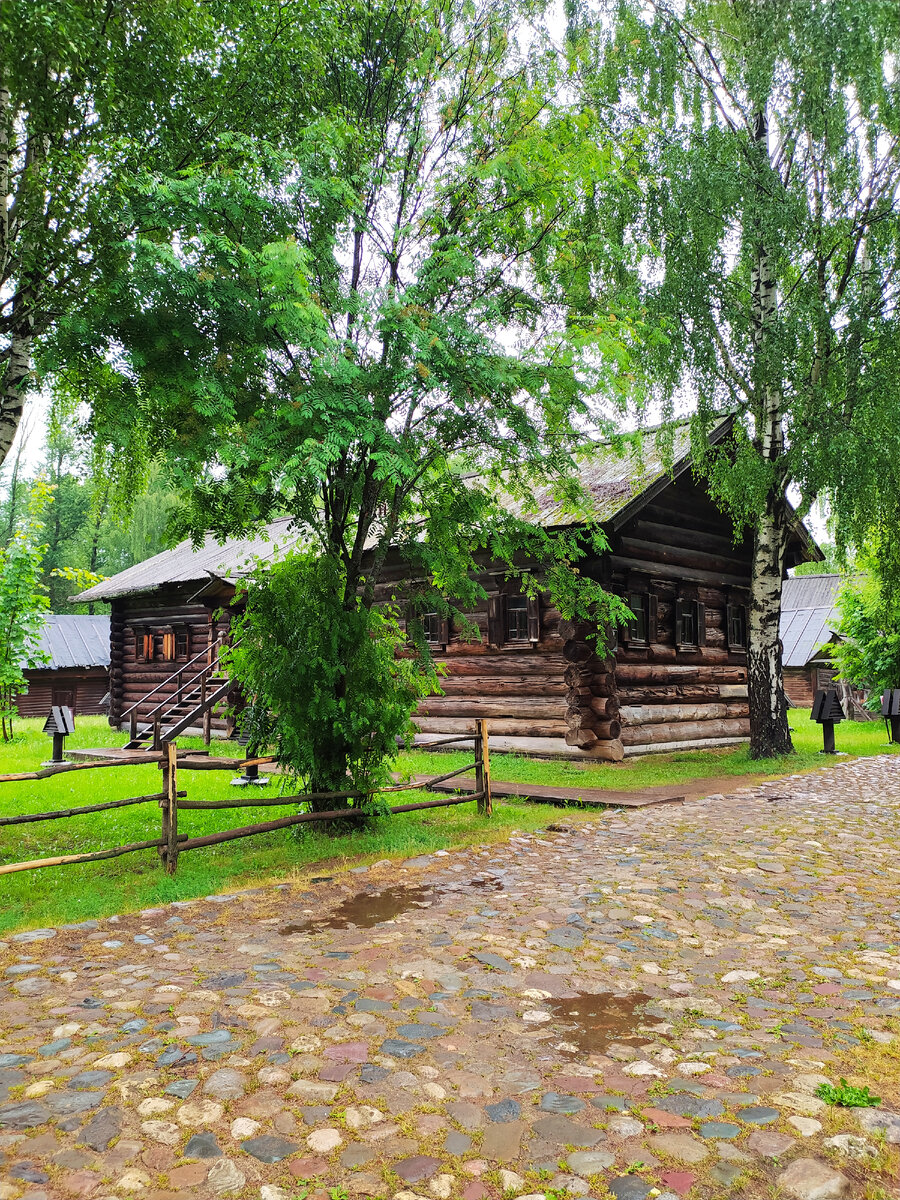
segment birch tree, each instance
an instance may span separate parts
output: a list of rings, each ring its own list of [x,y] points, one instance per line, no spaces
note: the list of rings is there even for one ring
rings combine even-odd
[[[800,495],[798,517],[819,497],[838,492],[844,510],[864,523],[868,497],[849,465],[866,457],[874,435],[893,441],[898,422],[896,383],[900,97],[897,90],[900,7],[875,0],[787,1],[779,0],[624,0],[572,13],[571,40],[582,81],[595,101],[606,106],[623,128],[641,128],[652,183],[604,210],[610,239],[597,288],[607,304],[622,291],[639,296],[649,320],[666,331],[664,350],[648,344],[642,363],[656,398],[668,410],[688,400],[695,405],[695,454],[719,501],[754,532],[749,648],[751,754],[762,758],[792,751],[783,690],[779,626],[781,587],[793,515],[784,503],[786,489]],[[737,415],[729,445],[713,450],[704,435],[726,411]]]

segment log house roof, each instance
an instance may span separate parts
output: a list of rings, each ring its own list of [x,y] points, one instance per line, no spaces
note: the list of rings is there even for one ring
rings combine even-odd
[[[535,489],[536,509],[510,500],[510,510],[550,529],[597,522],[616,530],[647,504],[675,478],[691,468],[690,423],[684,420],[668,428],[669,444],[662,438],[663,428],[644,431],[643,436],[616,446],[599,442],[577,455],[579,481],[590,499],[575,512],[549,488]],[[76,597],[77,602],[107,600],[128,595],[155,591],[169,585],[193,582],[210,583],[217,579],[234,582],[251,571],[256,560],[275,557],[279,551],[296,545],[300,537],[291,531],[291,518],[283,518],[264,527],[258,534],[219,543],[212,534],[196,550],[188,540],[102,582]],[[800,544],[800,559],[819,560],[823,556],[799,519],[793,519],[794,533]],[[726,416],[709,435],[714,442],[726,434],[732,420]]]

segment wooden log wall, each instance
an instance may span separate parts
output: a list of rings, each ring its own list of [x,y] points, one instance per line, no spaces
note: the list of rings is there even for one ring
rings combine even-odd
[[[108,672],[105,667],[56,670],[38,669],[26,671],[25,676],[28,682],[28,691],[16,698],[15,705],[20,717],[47,717],[51,706],[55,704],[69,704],[73,709],[74,715],[98,715],[106,711],[102,702],[108,691]]]
[[[111,605],[110,724],[119,728],[125,712],[138,702],[138,720],[143,721],[147,713],[165,697],[174,697],[178,685],[163,683],[196,655],[208,647],[211,639],[228,629],[228,618],[220,619],[215,625],[211,623],[211,613],[227,602],[228,596],[212,599],[207,604],[195,597],[199,584],[193,583],[113,600]],[[187,652],[175,660],[162,659],[157,637],[154,658],[148,662],[138,657],[135,628],[144,628],[153,633],[170,628],[181,628],[187,631]],[[213,731],[224,735],[227,731],[227,721],[221,714],[213,714]],[[186,672],[188,678],[203,665],[199,662]],[[165,685],[147,699],[148,693],[161,684]]]
[[[746,651],[728,647],[727,606],[747,604],[750,573],[750,543],[733,544],[729,524],[693,480],[682,476],[639,513],[613,540],[608,569],[611,588],[620,594],[647,592],[655,597],[655,618],[650,645],[633,644],[623,636],[615,655],[616,692],[620,703],[621,740],[628,755],[712,744],[729,744],[749,736]],[[696,647],[689,649],[676,646],[676,607],[679,599],[696,600],[703,608],[705,630]]]

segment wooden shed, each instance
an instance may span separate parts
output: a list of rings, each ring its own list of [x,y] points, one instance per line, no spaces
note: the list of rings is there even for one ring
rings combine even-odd
[[[106,711],[105,700],[109,686],[110,640],[110,617],[104,616],[63,614],[46,616],[35,649],[49,659],[44,665],[24,672],[29,690],[17,697],[16,706],[21,717],[46,717],[52,706],[67,706],[77,715],[96,715]]]
[[[479,577],[488,598],[469,617],[479,628],[481,641],[469,639],[435,613],[423,614],[425,633],[436,659],[447,667],[440,695],[423,700],[417,714],[418,742],[472,730],[475,718],[489,717],[493,748],[531,754],[617,761],[626,755],[735,744],[749,736],[747,689],[747,616],[751,570],[751,540],[734,543],[731,520],[719,511],[691,470],[688,426],[677,428],[670,470],[653,434],[645,437],[642,450],[620,453],[600,444],[587,451],[578,465],[593,508],[575,520],[547,493],[529,518],[552,530],[590,522],[602,525],[611,546],[608,554],[579,563],[580,570],[624,597],[635,615],[609,656],[597,658],[590,628],[563,621],[545,596],[530,600],[498,564],[485,561]],[[288,521],[274,523],[258,539],[217,544],[210,539],[195,552],[187,542],[92,588],[79,599],[107,600],[112,607],[111,724],[120,724],[132,704],[148,712],[164,687],[174,691],[177,668],[213,644],[229,623],[227,612],[218,625],[212,614],[233,599],[236,581],[255,558],[291,541]],[[379,598],[402,597],[414,579],[398,551],[390,555],[378,588]],[[785,501],[792,531],[786,567],[821,558],[821,553]],[[521,563],[540,575],[540,564]]]
[[[841,576],[830,574],[793,576],[784,581],[780,632],[783,648],[784,680],[785,691],[793,706],[811,708],[815,691],[829,686],[834,682],[835,668],[829,654],[829,647],[841,638],[837,631],[839,616],[836,606],[837,596],[843,580]]]

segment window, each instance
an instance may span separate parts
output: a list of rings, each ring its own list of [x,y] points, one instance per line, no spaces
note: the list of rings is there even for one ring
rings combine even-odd
[[[189,658],[190,630],[186,625],[175,629],[175,657],[182,660]]]
[[[153,635],[149,630],[139,627],[134,629],[135,645],[135,656],[137,661],[142,662],[149,662],[154,660],[154,639]]]
[[[626,598],[626,603],[634,615],[628,623],[628,639],[630,643],[648,644],[649,638],[649,596],[645,593],[629,593]]]
[[[538,596],[531,597],[517,593],[501,594],[488,598],[488,641],[491,646],[500,647],[506,644],[537,644],[540,639],[540,600]]]
[[[705,606],[694,599],[681,598],[676,601],[675,626],[675,637],[676,647],[680,649],[695,649],[705,644]]]
[[[727,604],[726,614],[728,647],[731,650],[742,650],[747,648],[747,606],[735,604]]]
[[[506,616],[506,640],[510,642],[523,642],[529,640],[528,614],[528,598],[523,594],[507,595]]]
[[[446,644],[446,639],[442,639],[442,628],[443,622],[436,611],[423,613],[422,622],[425,641],[430,645],[439,645]]]

